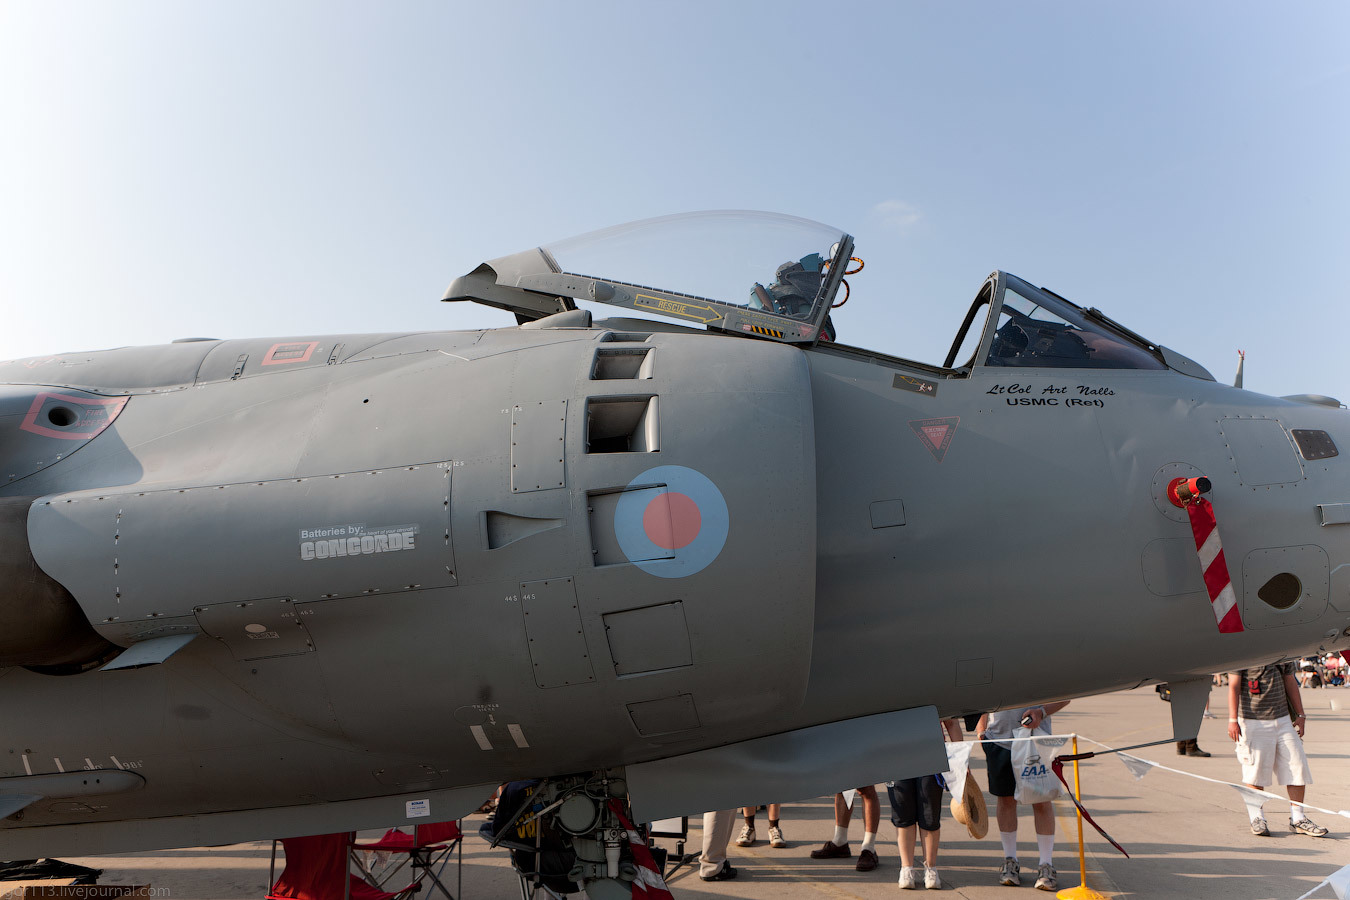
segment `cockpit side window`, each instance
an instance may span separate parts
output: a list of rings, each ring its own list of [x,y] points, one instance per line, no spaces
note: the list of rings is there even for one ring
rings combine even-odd
[[[1079,309],[1023,284],[1015,284],[1011,278],[1005,289],[997,325],[986,361],[986,366],[1140,369],[1162,369],[1167,367],[1149,352],[1090,320]]]
[[[956,365],[967,370],[974,365],[980,342],[985,332],[985,323],[994,294],[994,283],[992,280],[985,283],[967,313],[942,367],[949,369]]]

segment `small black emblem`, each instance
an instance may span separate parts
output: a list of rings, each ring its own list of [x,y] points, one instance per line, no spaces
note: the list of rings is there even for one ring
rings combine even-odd
[[[897,373],[893,380],[893,387],[900,389],[930,396],[936,396],[938,383],[932,382]]]

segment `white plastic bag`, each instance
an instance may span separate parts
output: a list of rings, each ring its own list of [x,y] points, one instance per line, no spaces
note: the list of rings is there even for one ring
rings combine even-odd
[[[1038,740],[1012,741],[1011,758],[1016,784],[1014,797],[1017,803],[1027,805],[1051,801],[1059,797],[1061,790],[1059,782],[1050,767],[1050,748],[1042,748]],[[1025,738],[1034,735],[1028,728],[1015,728],[1014,738]],[[1050,734],[1043,729],[1037,729],[1036,734]]]

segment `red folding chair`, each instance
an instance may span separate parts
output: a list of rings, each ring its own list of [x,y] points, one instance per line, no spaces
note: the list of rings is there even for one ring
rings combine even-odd
[[[338,896],[354,900],[393,900],[401,895],[378,889],[359,876],[350,872],[348,850],[354,838],[353,832],[280,839],[285,855],[285,865],[280,877],[276,879],[267,895],[267,900],[335,900]],[[275,840],[273,844],[272,871],[275,875]]]
[[[458,820],[416,826],[411,834],[394,827],[376,842],[352,842],[353,859],[364,875],[382,890],[407,865],[414,880],[404,891],[419,890],[423,881],[428,879],[449,900],[453,900],[462,888],[462,835]],[[365,861],[358,856],[357,851],[381,852],[404,857],[377,877]],[[436,869],[443,870],[451,855],[457,851],[460,855],[457,866],[457,883],[456,894],[452,894],[442,882]]]

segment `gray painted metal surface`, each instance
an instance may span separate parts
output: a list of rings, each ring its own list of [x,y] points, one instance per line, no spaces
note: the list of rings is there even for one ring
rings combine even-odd
[[[922,707],[826,724],[629,766],[627,776],[635,813],[643,822],[719,808],[755,806],[761,804],[799,800],[840,789],[840,772],[847,771],[859,785],[916,777],[946,770],[949,763],[941,742],[931,739],[941,726],[934,707]]]
[[[453,797],[447,816],[474,808],[497,782],[629,769],[634,803],[671,808],[670,791],[632,772],[668,770],[714,784],[680,809],[789,797],[790,773],[739,755],[748,746],[798,747],[798,773],[821,763],[808,794],[934,766],[942,747],[934,719],[1163,681],[1181,682],[1322,647],[1342,650],[1350,623],[1350,529],[1336,528],[1350,499],[1346,455],[1305,457],[1291,432],[1320,431],[1336,447],[1350,446],[1350,413],[1222,386],[1095,318],[1102,353],[1144,354],[1142,369],[1006,354],[999,293],[1012,277],[998,272],[984,284],[988,315],[972,315],[971,364],[944,369],[832,343],[788,344],[629,318],[587,323],[547,296],[515,309],[535,326],[472,332],[291,337],[133,348],[0,363],[5,557],[34,560],[61,615],[28,623],[15,566],[0,618],[32,626],[6,636],[0,680],[0,779],[97,769],[135,772],[146,786],[80,810],[36,800],[0,824],[0,858],[85,853],[387,824],[396,798]],[[1249,627],[1240,634],[1218,634],[1186,515],[1165,498],[1172,480],[1207,475],[1231,577]],[[120,649],[197,636],[176,652],[137,669],[94,671]],[[927,723],[838,741],[831,757],[803,735],[844,735],[868,721]],[[881,735],[901,738],[883,774],[873,775]],[[462,284],[510,307],[517,288]],[[705,766],[723,757],[740,767],[733,786]]]

